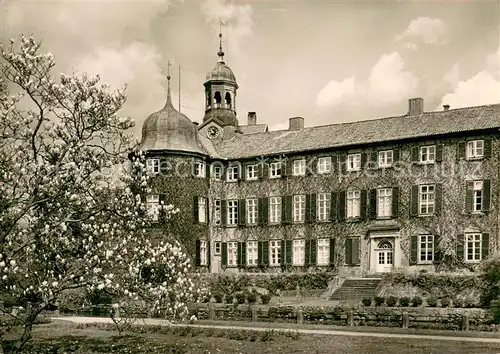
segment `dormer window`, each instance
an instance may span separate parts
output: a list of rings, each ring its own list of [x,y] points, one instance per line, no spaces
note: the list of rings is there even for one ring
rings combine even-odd
[[[349,154],[347,160],[347,171],[359,171],[361,168],[361,154],[359,153],[355,154]]]
[[[281,162],[272,162],[271,164],[270,162],[269,173],[269,178],[277,178],[281,177]]]
[[[206,176],[205,167],[205,163],[201,161],[196,161],[194,171],[195,177],[203,178]]]
[[[154,174],[160,173],[159,172],[160,160],[157,158],[151,158],[146,160],[146,167],[148,172]]]
[[[473,141],[468,141],[467,144],[467,150],[466,148],[467,158],[469,159],[482,158],[484,154],[484,141],[482,140],[475,140]]]
[[[436,151],[436,147],[435,145],[432,145],[428,146],[424,146],[420,147],[420,162],[424,164],[431,164],[435,162]]]
[[[230,182],[236,182],[238,178],[238,166],[229,166],[227,170],[227,181]]]

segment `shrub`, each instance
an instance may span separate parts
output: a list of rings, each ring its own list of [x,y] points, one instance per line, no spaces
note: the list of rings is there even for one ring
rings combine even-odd
[[[427,306],[430,307],[436,307],[438,302],[437,298],[433,296],[431,296],[427,298],[426,303],[427,301]]]
[[[418,306],[422,305],[423,301],[421,297],[419,296],[414,296],[411,301],[412,302],[412,306],[414,307],[418,307]]]
[[[378,306],[382,306],[385,302],[385,298],[383,297],[378,296],[374,298],[375,305]]]
[[[372,301],[371,298],[363,298],[362,301],[363,306],[371,306]]]
[[[269,304],[269,303],[271,299],[271,295],[269,294],[263,294],[262,296],[261,294],[261,299],[263,304]]]
[[[213,296],[215,302],[218,303],[222,303],[223,295],[220,293],[214,293]]]
[[[442,298],[440,302],[441,302],[441,307],[445,308],[446,307],[450,307],[451,305],[451,299],[447,298]]]
[[[498,285],[500,282],[500,255],[495,255],[484,262],[481,268],[482,272],[481,279],[484,285],[481,287],[480,304],[484,307],[488,307],[493,301],[493,306],[496,308],[497,302],[500,298],[500,288]]]
[[[237,293],[235,296],[237,304],[244,304],[246,299],[246,297],[244,293]]]
[[[393,297],[392,295],[387,298],[386,303],[388,307],[394,307],[398,301],[398,298],[394,296]]]
[[[231,294],[229,294],[225,296],[225,302],[228,304],[232,304],[234,299],[234,296]]]
[[[460,308],[464,306],[464,300],[461,298],[454,298],[453,301],[453,306],[456,308]]]
[[[472,308],[476,307],[476,302],[474,298],[469,297],[465,299],[464,300],[463,307],[468,308]]]
[[[257,299],[257,297],[256,293],[252,292],[247,295],[247,300],[249,304],[253,304],[256,303]]]
[[[410,303],[410,298],[408,297],[401,297],[399,300],[399,305],[403,307],[408,307]]]

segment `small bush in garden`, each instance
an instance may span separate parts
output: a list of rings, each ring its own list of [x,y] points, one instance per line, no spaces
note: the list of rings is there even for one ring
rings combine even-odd
[[[382,306],[385,302],[385,298],[383,297],[378,296],[374,298],[374,302],[376,306]]]
[[[234,296],[231,294],[227,295],[225,297],[225,302],[228,304],[232,304],[234,299]]]
[[[271,295],[269,294],[263,294],[262,296],[261,294],[261,299],[263,304],[269,304],[269,303],[271,299]]]
[[[433,296],[431,296],[426,299],[427,305],[429,307],[436,307],[438,302],[437,298]]]
[[[393,307],[397,304],[398,300],[398,298],[394,296],[393,297],[392,295],[387,298],[386,303],[388,307]]]
[[[268,330],[261,333],[260,340],[263,342],[272,341],[274,338],[275,333],[274,330]]]
[[[421,297],[419,296],[414,296],[411,301],[412,302],[412,306],[414,307],[418,307],[418,306],[422,305],[423,301]]]
[[[362,299],[362,302],[363,306],[371,306],[371,302],[372,302],[371,298],[366,298]]]
[[[451,299],[447,298],[442,298],[440,302],[441,302],[441,307],[445,308],[446,307],[450,307],[451,305]]]
[[[399,305],[403,307],[408,307],[410,303],[410,298],[408,297],[401,297],[399,300]]]
[[[247,299],[249,304],[252,304],[256,303],[257,299],[257,297],[256,293],[252,293],[254,292],[247,294]]]
[[[246,297],[244,293],[237,293],[235,296],[237,304],[244,304],[246,299]]]
[[[217,303],[221,303],[223,298],[223,295],[219,293],[214,293],[213,296],[215,302]]]
[[[455,308],[459,308],[464,307],[464,300],[461,298],[455,298],[453,301],[453,305]]]

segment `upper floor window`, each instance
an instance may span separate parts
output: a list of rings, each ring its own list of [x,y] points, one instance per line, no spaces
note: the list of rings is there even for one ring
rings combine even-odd
[[[237,181],[238,177],[238,166],[229,166],[227,170],[227,181],[229,182],[233,182]]]
[[[206,176],[205,167],[205,163],[200,161],[196,161],[195,164],[195,170],[194,170],[196,178],[197,177],[204,177]]]
[[[467,153],[467,158],[471,158],[470,159],[483,157],[484,153],[484,141],[482,140],[476,140],[472,141],[468,141],[467,144],[466,155]]]
[[[296,176],[305,176],[306,172],[306,159],[299,159],[293,161],[293,175]]]
[[[304,222],[305,218],[305,212],[306,196],[304,195],[294,195],[293,198],[293,221],[296,222]]]
[[[214,202],[214,222],[216,225],[220,225],[221,223],[221,200],[219,199],[215,199]]]
[[[236,225],[238,221],[238,200],[228,200],[227,203],[227,211],[228,209],[227,218],[227,224],[230,225]]]
[[[213,172],[213,176],[214,180],[220,181],[222,178],[222,166],[213,166],[212,170]]]
[[[419,185],[419,213],[422,215],[426,215],[433,214],[435,209],[435,185]]]
[[[198,197],[198,222],[202,223],[206,223],[206,198],[202,197]]]
[[[377,190],[377,199],[378,197],[377,206],[377,216],[380,217],[390,217],[392,214],[392,188],[381,188]]]
[[[318,193],[317,196],[317,220],[320,221],[327,221],[329,218],[330,213],[331,205],[330,199],[331,195],[330,193]]]
[[[465,236],[465,261],[471,262],[480,261],[482,258],[482,233],[466,233]]]
[[[292,252],[293,258],[292,262],[294,266],[303,266],[305,262],[305,240],[303,239],[294,239],[293,242],[293,247]]]
[[[424,146],[420,147],[420,157],[419,161],[422,163],[433,163],[435,162],[436,152],[436,147],[435,145],[431,145],[429,146]]]
[[[215,241],[214,244],[214,251],[215,255],[220,255],[221,253],[221,242],[219,241]]]
[[[227,245],[227,265],[230,266],[236,266],[237,264],[237,242],[228,242]]]
[[[281,197],[274,196],[269,198],[269,222],[272,223],[280,223],[281,221],[281,213],[282,201]]]
[[[434,236],[432,235],[420,235],[419,237],[418,248],[418,252],[419,256],[418,261],[420,263],[426,263],[431,262],[433,261],[434,247]]]
[[[330,173],[332,169],[331,157],[321,157],[318,159],[317,166],[317,170],[319,174],[321,174]]]
[[[203,240],[201,240],[200,243],[200,264],[201,266],[205,266],[208,265],[208,250],[207,241]]]
[[[483,181],[474,181],[473,184],[473,196],[472,211],[479,212],[483,210]]]
[[[330,246],[330,240],[328,239],[318,239],[317,244],[317,265],[323,266],[329,264]]]
[[[393,163],[393,150],[387,150],[385,151],[380,151],[378,154],[378,166],[382,168],[387,167],[391,167]]]
[[[270,247],[269,258],[269,262],[271,266],[279,266],[281,263],[281,241],[279,240],[273,240],[269,243]]]
[[[147,212],[153,220],[157,220],[158,219],[159,209],[159,195],[157,194],[148,194],[146,198],[146,206]]]
[[[246,210],[247,224],[252,225],[257,224],[258,206],[257,208],[258,203],[258,199],[254,198],[252,199],[247,199],[245,205],[246,203]]]
[[[347,158],[347,171],[357,171],[361,169],[361,154],[359,153],[355,154],[349,154]]]
[[[247,249],[246,251],[247,265],[250,266],[256,266],[258,261],[258,241],[248,241],[246,244]]]
[[[269,168],[269,177],[272,178],[276,178],[281,177],[281,162],[271,162]]]
[[[347,217],[349,218],[353,218],[360,217],[360,191],[358,190],[349,190],[351,191],[347,191]]]
[[[157,158],[151,158],[146,160],[146,167],[148,172],[154,174],[156,174],[160,172],[160,160]]]
[[[253,164],[251,165],[247,165],[246,170],[246,180],[257,180],[258,178],[258,169],[257,171],[258,166],[257,164]]]

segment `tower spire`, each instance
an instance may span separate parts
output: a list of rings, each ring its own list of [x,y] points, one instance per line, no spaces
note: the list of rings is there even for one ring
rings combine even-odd
[[[220,23],[219,38],[219,52],[216,54],[219,56],[219,60],[218,60],[220,63],[224,63],[224,53],[222,49],[222,25],[224,24],[221,19]]]
[[[171,64],[170,61],[168,61],[167,66],[167,100],[165,106],[166,108],[168,105],[172,106],[171,96],[170,81],[171,78],[170,73],[170,68]]]

